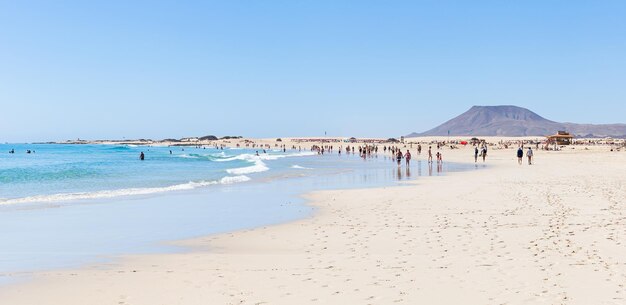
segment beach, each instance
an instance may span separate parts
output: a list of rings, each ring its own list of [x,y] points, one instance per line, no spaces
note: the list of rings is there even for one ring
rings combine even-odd
[[[626,152],[609,152],[607,147],[577,147],[553,152],[535,151],[535,165],[518,165],[514,149],[490,149],[485,167],[480,159],[476,166],[480,169],[406,182],[402,185],[377,188],[320,191],[304,195],[316,212],[310,217],[286,223],[174,242],[185,247],[184,252],[123,256],[109,262],[92,264],[76,269],[35,272],[27,282],[9,284],[0,288],[1,304],[398,304],[623,304],[626,300],[626,249],[622,243],[626,233],[625,201],[626,193]],[[443,149],[444,162],[473,162],[473,148]],[[413,161],[426,159],[424,152]]]

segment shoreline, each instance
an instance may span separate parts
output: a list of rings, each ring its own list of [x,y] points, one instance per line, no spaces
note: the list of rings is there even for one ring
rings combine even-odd
[[[616,283],[626,278],[625,265],[614,256],[624,253],[605,240],[586,241],[585,224],[599,231],[613,229],[613,239],[619,240],[620,232],[625,232],[621,209],[625,204],[614,199],[625,193],[623,172],[625,154],[579,150],[537,154],[539,164],[518,168],[510,150],[490,151],[490,168],[482,171],[460,172],[433,179],[420,179],[405,186],[361,189],[321,191],[305,195],[308,204],[316,208],[315,216],[293,222],[176,242],[195,250],[179,254],[154,254],[124,257],[113,263],[39,274],[33,282],[0,288],[0,297],[14,304],[45,303],[84,304],[110,304],[118,301],[131,304],[198,304],[208,300],[222,304],[266,302],[273,304],[316,303],[412,303],[419,301],[440,304],[508,301],[514,303],[545,303],[560,302],[583,304],[587,301],[613,300],[626,290]],[[579,216],[579,225],[565,221],[576,215],[571,209],[586,211],[578,198],[553,190],[572,187],[592,196],[601,207],[587,207],[595,212]],[[583,264],[579,271],[560,264],[556,266],[550,262],[571,262],[564,249],[574,247],[577,235],[583,235],[574,251],[585,252],[592,264]],[[598,292],[584,296],[575,279],[599,280]],[[517,186],[507,174],[522,169],[521,186],[531,187],[532,193]],[[586,162],[558,173],[552,170],[581,159]],[[614,226],[596,228],[592,220],[600,216]],[[606,272],[596,271],[594,253],[602,258]],[[469,160],[468,149],[454,152],[453,159],[462,156]],[[417,214],[414,205],[406,205],[416,196],[421,199]],[[599,193],[593,189],[602,184],[615,186]],[[453,288],[464,293],[452,295],[443,292]],[[564,280],[562,274],[574,272],[578,274]],[[565,227],[575,233],[567,240]],[[465,264],[463,257],[474,259],[473,264]],[[75,292],[73,284],[88,292]],[[613,165],[604,155],[614,155]],[[513,190],[494,187],[502,183]],[[431,284],[423,278],[438,280]],[[609,255],[596,254],[607,250]],[[472,287],[471,280],[479,284]]]
[[[14,237],[4,236],[3,241],[8,248],[4,262],[0,262],[2,283],[10,283],[13,275],[46,272],[52,270],[78,267],[96,262],[108,261],[110,257],[131,253],[169,253],[168,244],[172,241],[221,232],[276,224],[308,216],[308,206],[302,204],[301,196],[309,192],[326,189],[374,187],[397,184],[394,167],[386,162],[387,157],[380,156],[378,160],[369,160],[365,165],[359,156],[338,157],[331,155],[320,158],[316,156],[303,163],[305,159],[292,161],[301,164],[309,164],[318,169],[316,173],[309,176],[276,174],[255,179],[258,183],[207,188],[141,195],[68,201],[57,203],[43,203],[9,204],[2,206],[6,221],[2,227],[5,232],[15,231]],[[172,221],[195,229],[173,228],[167,215],[176,215],[177,219],[188,218],[188,222]],[[42,248],[36,244],[43,236],[48,236],[45,240],[64,240]],[[266,202],[243,204],[244,198],[272,198]],[[76,220],[72,215],[80,215],[80,218],[91,219],[102,225],[94,226]],[[163,231],[167,227],[170,233],[156,234],[159,238],[147,232],[144,227],[153,228]],[[26,228],[18,223],[28,223],[34,220],[46,219],[43,224],[35,224]],[[467,170],[455,164],[447,164],[445,171]],[[223,222],[210,215],[202,216],[208,213],[222,215],[224,225],[218,225],[213,221]],[[143,214],[147,214],[166,223],[142,220]],[[70,253],[87,251],[95,253],[83,255]],[[86,233],[72,232],[70,228],[79,228]],[[201,227],[200,219],[207,221],[206,229]],[[29,258],[33,255],[42,255],[41,259]],[[419,164],[414,164],[414,171],[419,172]],[[245,216],[260,213],[269,216]],[[54,230],[53,234],[37,233]],[[237,192],[238,196],[223,194]],[[119,229],[127,229],[127,233],[122,233]],[[323,168],[329,165],[338,169]],[[131,239],[122,238],[128,233]],[[207,204],[215,207],[199,207]],[[33,240],[25,243],[20,239]],[[222,209],[232,211],[224,214]],[[241,209],[248,207],[249,213]],[[199,213],[200,217],[189,216]],[[276,215],[268,215],[269,210]],[[260,191],[267,187],[269,191]],[[225,225],[228,229],[219,229]],[[80,245],[89,247],[84,249]]]
[[[435,143],[439,142],[458,143],[475,138],[491,143],[505,142],[516,143],[520,141],[537,141],[542,142],[546,140],[546,135],[528,136],[469,136],[454,135],[450,136],[430,136],[404,137],[404,143],[398,139],[391,141],[387,138],[374,138],[326,137],[302,137],[264,138],[230,137],[208,140],[195,137],[179,139],[180,140],[170,139],[157,140],[147,139],[115,140],[75,140],[40,142],[26,143],[15,143],[19,144],[56,144],[79,145],[122,145],[178,147],[209,146],[240,147],[248,147],[245,145],[274,145],[278,147],[282,145],[308,146],[313,145],[353,145],[357,146],[363,144],[394,145]],[[574,141],[577,145],[593,143],[597,144],[622,146],[626,145],[626,137],[575,137]]]
[[[196,252],[212,251],[216,248],[203,244],[204,240],[225,236],[232,236],[271,228],[294,225],[321,216],[326,211],[317,203],[317,198],[325,195],[329,192],[335,192],[369,190],[382,190],[392,188],[401,188],[416,184],[420,179],[444,177],[449,174],[453,175],[469,171],[467,170],[451,171],[428,175],[421,175],[416,179],[388,182],[392,184],[361,187],[344,185],[342,188],[318,189],[290,195],[294,199],[302,201],[300,205],[310,211],[294,219],[256,226],[232,230],[189,238],[169,240],[164,240],[155,246],[160,247],[175,248],[179,251],[156,252],[133,254],[122,254],[106,255],[107,260],[82,264],[76,268],[58,268],[39,270],[10,272],[5,276],[12,277],[17,276],[20,280],[0,285],[0,297],[3,290],[11,289],[12,286],[27,285],[35,281],[32,277],[24,280],[24,276],[39,277],[43,275],[63,272],[73,274],[79,270],[98,269],[112,265],[123,264],[126,260],[151,256],[178,254],[182,253],[189,254]],[[162,196],[187,194],[202,192],[202,189],[180,191],[181,193],[166,193]],[[126,200],[139,200],[152,198],[152,196],[132,196],[127,196]],[[95,199],[97,204],[102,204],[106,198]],[[82,198],[78,204],[86,204]],[[63,204],[71,205],[71,201]],[[157,194],[150,194],[154,196],[160,196]],[[51,207],[42,207],[46,209]]]

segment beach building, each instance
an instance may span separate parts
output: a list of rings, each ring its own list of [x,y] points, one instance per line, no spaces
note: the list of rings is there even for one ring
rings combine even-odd
[[[181,137],[180,142],[198,142],[199,138],[197,137],[187,137],[186,138],[182,138]]]
[[[548,144],[564,145],[568,145],[572,144],[573,135],[565,131],[558,131],[557,134],[553,135],[547,136]]]

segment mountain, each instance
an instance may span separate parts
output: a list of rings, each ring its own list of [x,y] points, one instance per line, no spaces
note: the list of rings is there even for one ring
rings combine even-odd
[[[561,130],[567,131],[577,136],[592,137],[626,137],[626,124],[605,124],[601,125],[587,124],[561,123],[549,120],[525,108],[508,105],[503,106],[474,106],[464,113],[452,119],[433,129],[420,133],[411,133],[406,137],[429,136],[447,136],[449,131],[450,135],[459,136],[544,136],[553,134]]]

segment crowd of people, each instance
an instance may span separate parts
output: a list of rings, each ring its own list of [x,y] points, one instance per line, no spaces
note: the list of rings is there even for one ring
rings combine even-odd
[[[402,166],[403,159],[405,164],[408,168],[412,159],[411,149],[407,149],[406,144],[402,147],[391,145],[383,145],[381,149],[380,145],[368,144],[355,146],[347,145],[346,147],[340,146],[336,149],[334,145],[315,145],[311,146],[311,151],[317,152],[317,154],[322,155],[332,153],[336,150],[339,155],[341,155],[343,151],[346,154],[358,154],[361,158],[365,159],[373,157],[377,157],[380,149],[385,156],[389,155],[392,161],[396,162],[399,167]],[[435,155],[436,164],[443,164],[443,154],[440,150],[441,146],[437,145],[437,151]],[[428,146],[428,162],[431,163],[435,162],[433,158],[432,146]],[[417,144],[416,154],[421,156],[422,148],[421,144]],[[413,148],[411,144],[409,148]]]
[[[380,145],[370,144],[365,144],[361,145],[348,145],[344,148],[342,145],[337,148],[333,145],[312,145],[310,149],[320,155],[329,154],[335,151],[340,155],[344,152],[347,154],[358,154],[361,158],[365,159],[378,156],[379,149]],[[407,145],[400,146],[394,145],[383,145],[381,149],[384,155],[389,155],[392,161],[396,163],[400,168],[403,160],[406,167],[409,167],[413,157],[411,150],[413,147],[413,142],[408,145],[411,149],[407,149]],[[448,143],[444,142],[436,142],[428,146],[427,153],[427,163],[443,164],[443,154],[441,150],[445,145],[446,148]],[[476,164],[481,157],[484,164],[487,158],[489,147],[488,143],[481,142],[473,145],[474,159]],[[534,151],[530,145],[526,147],[528,149],[524,152],[525,147],[520,145],[517,154],[519,164],[522,164],[522,160],[525,154],[529,165],[533,165]],[[422,148],[422,143],[417,143],[415,153],[421,156]],[[497,144],[506,148],[513,143],[499,143]],[[433,145],[437,150],[433,156]],[[455,145],[450,145],[450,149],[455,149]],[[538,147],[539,143],[532,143]],[[294,145],[291,149],[297,149]]]
[[[357,145],[329,143],[320,145],[316,144],[310,146],[310,151],[315,152],[319,155],[338,153],[338,155],[346,154],[359,155],[361,158],[366,159],[379,156],[380,149],[385,157],[389,156],[391,160],[401,167],[403,162],[407,168],[409,167],[414,155],[410,152],[414,149],[414,153],[419,156],[422,152],[422,143],[407,143],[384,145],[380,143],[365,143]],[[526,156],[528,165],[532,165],[534,160],[534,153],[533,146],[537,150],[543,147],[540,142],[523,140],[513,141],[501,141],[497,143],[488,143],[483,140],[469,143],[473,148],[474,162],[477,163],[481,157],[484,164],[486,161],[490,146],[495,149],[509,149],[517,145],[516,155],[518,159],[518,164],[522,165],[524,156]],[[429,164],[434,163],[443,164],[442,148],[458,149],[457,144],[464,145],[468,143],[446,142],[447,141],[439,142],[434,141],[429,143],[425,143],[428,147],[426,153],[426,159]],[[303,151],[302,145],[288,145],[280,143],[272,145],[266,143],[262,144],[258,144],[252,141],[246,140],[245,147],[261,149],[262,153],[267,153],[269,149],[278,150],[286,153],[288,149],[296,151]],[[224,144],[214,144],[213,148],[222,150],[228,145]],[[139,159],[144,160],[145,156],[142,151]],[[588,141],[575,143],[578,144],[588,144],[591,142]],[[196,148],[206,149],[206,146],[198,145]],[[235,147],[242,147],[238,142]],[[256,155],[259,155],[260,151],[256,150]],[[434,147],[436,150],[433,154]],[[14,153],[13,149],[10,153]],[[613,146],[611,151],[614,151]]]

